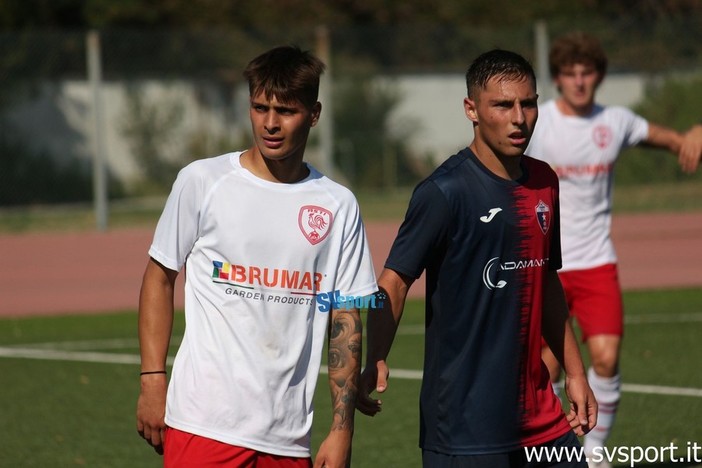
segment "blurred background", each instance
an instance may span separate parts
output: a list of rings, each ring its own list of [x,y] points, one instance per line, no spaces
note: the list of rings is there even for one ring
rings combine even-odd
[[[97,229],[106,229],[114,212],[158,213],[179,168],[192,160],[249,147],[248,90],[241,73],[249,59],[273,46],[293,43],[316,52],[329,66],[321,88],[322,119],[308,147],[308,161],[356,191],[362,201],[367,196],[405,198],[407,191],[444,159],[469,143],[472,131],[462,109],[465,67],[480,53],[496,47],[514,50],[529,58],[537,69],[541,99],[554,95],[547,72],[546,57],[550,38],[574,29],[588,30],[601,40],[610,58],[610,69],[598,97],[601,103],[629,106],[652,121],[683,130],[702,119],[702,2],[694,0],[591,0],[520,2],[501,0],[444,1],[398,0],[337,0],[333,1],[273,0],[5,0],[0,3],[0,224],[6,232],[25,229],[27,209],[58,212],[69,207],[90,209]],[[628,149],[618,167],[618,187],[665,185],[676,189],[675,201],[695,196],[701,175],[685,176],[668,153]],[[646,151],[649,157],[633,157]]]

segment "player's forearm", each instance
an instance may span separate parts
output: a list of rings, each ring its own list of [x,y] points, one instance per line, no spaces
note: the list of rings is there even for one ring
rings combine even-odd
[[[542,333],[546,342],[566,374],[570,378],[585,374],[582,358],[572,326],[568,320],[559,321],[557,327],[554,323],[549,327],[544,327]]]
[[[579,347],[572,327],[570,322],[566,322],[564,327],[563,348],[562,356],[559,360],[562,366],[564,372],[568,378],[573,378],[581,376],[585,376],[585,369]]]
[[[139,335],[141,362],[141,368],[142,372],[147,372],[161,370],[165,370],[166,366],[167,354],[169,346],[173,320],[172,308],[169,313],[155,312],[161,308],[153,307],[140,307],[139,322]],[[169,309],[163,308],[164,311]]]
[[[139,336],[142,372],[148,372],[165,370],[167,355],[172,331],[174,307],[173,296],[176,272],[169,273],[164,270],[152,260],[147,267],[142,285],[139,300],[138,332]]]
[[[410,285],[409,280],[401,278],[396,272],[386,269],[382,273],[378,281],[379,291],[376,296],[376,308],[369,310],[366,326],[367,332],[367,343],[366,366],[373,365],[379,360],[386,360],[392,345],[404,308],[406,296]]]
[[[338,430],[353,431],[354,423],[355,403],[358,391],[362,350],[362,324],[359,311],[355,309],[348,310],[333,310],[330,327],[329,338],[328,363],[329,378],[332,401],[333,420],[331,430]]]
[[[645,145],[663,149],[667,149],[675,155],[678,155],[681,149],[685,137],[678,131],[649,122],[649,129],[648,136],[644,143]]]

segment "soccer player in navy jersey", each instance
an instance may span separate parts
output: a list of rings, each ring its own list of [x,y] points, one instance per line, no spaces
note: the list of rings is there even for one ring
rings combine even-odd
[[[369,416],[380,411],[381,402],[370,397],[371,391],[385,392],[389,373],[386,361],[411,284],[426,270],[426,322],[424,374],[420,399],[420,443],[425,467],[499,467],[530,466],[525,447],[562,447],[576,454],[580,447],[577,437],[595,426],[597,407],[568,317],[568,312],[557,271],[561,265],[558,188],[557,176],[548,165],[524,154],[538,116],[536,82],[532,66],[520,54],[496,49],[480,55],[466,71],[467,93],[463,106],[475,132],[470,146],[453,155],[417,186],[378,283],[385,307],[368,312],[368,355],[356,407]],[[541,334],[555,352],[566,373],[566,388],[570,406],[566,415],[549,382],[549,374],[541,359]],[[543,466],[582,467],[585,461],[563,456]]]

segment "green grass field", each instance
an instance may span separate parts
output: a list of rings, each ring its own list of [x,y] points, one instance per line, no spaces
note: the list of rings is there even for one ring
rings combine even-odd
[[[135,311],[110,314],[0,320],[0,400],[4,402],[0,415],[0,467],[160,467],[160,459],[136,434],[134,412],[139,383]],[[684,450],[688,442],[702,444],[702,425],[697,419],[702,413],[702,374],[699,370],[702,349],[702,289],[625,293],[627,320],[623,359],[624,391],[617,425],[610,446],[669,446],[672,442]],[[383,397],[384,411],[373,419],[357,414],[353,467],[420,467],[420,452],[417,447],[419,379],[391,378],[390,388]],[[410,302],[389,360],[392,369],[420,370],[423,350],[422,302]],[[327,430],[330,419],[328,388],[323,374],[317,389],[313,447],[317,447]],[[184,325],[182,314],[177,314],[174,336],[181,336]],[[637,466],[697,466],[691,463],[637,464]]]

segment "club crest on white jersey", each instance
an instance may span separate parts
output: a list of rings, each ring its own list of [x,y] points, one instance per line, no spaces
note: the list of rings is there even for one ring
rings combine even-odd
[[[312,245],[316,245],[324,240],[330,232],[333,221],[333,215],[329,210],[315,205],[306,205],[300,208],[298,219],[298,224],[301,231],[304,236]]]
[[[539,199],[539,203],[535,207],[536,216],[538,224],[543,234],[546,235],[550,227],[551,221],[551,210],[549,206],[545,203]]]
[[[593,128],[592,137],[594,142],[600,149],[604,149],[608,147],[612,141],[613,137],[611,128],[605,125],[598,125]]]

